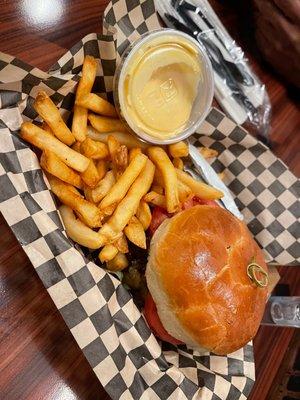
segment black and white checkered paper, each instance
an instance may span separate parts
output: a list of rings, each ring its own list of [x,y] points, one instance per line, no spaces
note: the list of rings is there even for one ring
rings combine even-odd
[[[0,210],[28,256],[54,302],[101,383],[113,399],[202,399],[246,399],[254,382],[254,363],[251,343],[227,357],[222,357],[207,353],[201,355],[183,345],[177,347],[160,342],[153,336],[127,290],[122,286],[117,278],[86,259],[66,236],[46,179],[41,170],[36,156],[27,143],[20,139],[19,130],[22,120],[39,120],[32,106],[33,100],[39,90],[45,90],[59,107],[66,120],[73,108],[75,88],[80,76],[84,55],[90,54],[99,60],[97,78],[93,90],[111,99],[113,78],[116,60],[116,45],[120,53],[125,48],[124,41],[131,40],[147,30],[156,28],[158,23],[152,1],[119,1],[108,5],[105,25],[109,34],[115,28],[113,34],[102,35],[90,34],[71,49],[46,73],[30,66],[6,54],[0,53]],[[268,260],[286,265],[299,262],[299,242],[296,237],[298,204],[296,191],[299,187],[296,178],[267,148],[238,127],[214,108],[194,138],[197,143],[214,148],[221,154],[213,164],[217,171],[225,170],[225,180],[235,195],[249,227],[264,250]]]

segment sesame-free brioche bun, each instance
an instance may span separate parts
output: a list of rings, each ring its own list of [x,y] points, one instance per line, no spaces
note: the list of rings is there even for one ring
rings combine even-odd
[[[267,271],[267,268],[262,253],[244,223],[222,208],[203,205],[199,205],[184,211],[163,222],[152,238],[149,258],[146,270],[147,285],[157,307],[158,315],[164,327],[171,336],[201,351],[210,351],[220,355],[228,354],[242,347],[256,335],[263,314],[267,296],[267,288],[258,287],[247,275],[247,266],[254,257],[256,262]]]

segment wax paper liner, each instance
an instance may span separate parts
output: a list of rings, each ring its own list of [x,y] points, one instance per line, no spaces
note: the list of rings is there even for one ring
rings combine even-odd
[[[84,55],[91,54],[100,61],[94,91],[111,97],[116,56],[115,47],[118,42],[118,30],[112,35],[89,34],[71,49],[46,73],[34,68],[11,56],[1,53],[0,60],[0,209],[2,213],[25,251],[99,380],[113,399],[246,399],[254,382],[254,363],[251,343],[226,357],[217,356],[209,353],[202,355],[182,345],[177,347],[156,341],[128,292],[113,275],[108,273],[83,256],[66,236],[46,179],[41,170],[36,156],[27,143],[20,139],[18,131],[22,120],[36,120],[37,116],[32,107],[33,100],[39,90],[45,90],[60,108],[63,115],[67,118],[74,104],[74,91],[80,75]],[[220,151],[220,157],[213,164],[217,170],[225,169],[226,182],[235,194],[250,228],[270,260],[285,264],[295,262],[298,242],[295,237],[297,202],[297,180],[279,160],[265,147],[213,108],[198,134],[194,134],[194,140],[204,145],[208,145]],[[155,26],[147,26],[148,19],[155,21],[153,3],[148,1],[141,3],[132,1],[122,5],[128,10],[120,19],[127,15],[132,25],[136,24],[134,17],[142,12],[147,30]],[[280,234],[274,234],[274,220],[284,228]],[[112,7],[119,6],[117,1]],[[278,220],[284,214],[283,221]]]

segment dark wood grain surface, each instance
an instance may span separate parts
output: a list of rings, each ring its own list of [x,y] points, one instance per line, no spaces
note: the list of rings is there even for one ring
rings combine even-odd
[[[0,398],[9,400],[90,399],[110,399],[96,378],[27,258],[1,216],[0,219]],[[46,70],[69,48],[85,35],[92,32],[101,32],[101,19],[107,0],[0,0],[0,50],[15,56],[37,67]],[[245,10],[237,6],[237,1],[225,2],[214,0],[212,3],[235,38],[242,43],[255,70],[266,86],[272,102],[273,112],[271,136],[273,140],[275,153],[283,159],[298,176],[300,175],[299,150],[300,146],[299,135],[300,118],[299,109],[294,91],[287,88],[279,79],[274,71],[260,60],[253,45],[253,30],[247,30],[247,20],[242,20]],[[262,327],[254,341],[255,348],[257,380],[251,395],[251,400],[266,400],[268,392],[280,363],[282,355],[290,340],[293,330]],[[294,269],[282,268],[280,272],[284,282],[293,284],[292,291],[299,287],[299,276]]]

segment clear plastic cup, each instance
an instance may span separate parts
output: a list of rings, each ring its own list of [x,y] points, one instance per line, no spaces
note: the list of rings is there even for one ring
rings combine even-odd
[[[202,46],[195,40],[188,35],[176,30],[170,29],[160,29],[146,34],[130,45],[124,52],[117,68],[114,80],[114,99],[116,107],[120,117],[131,131],[141,139],[154,144],[171,144],[187,138],[195,132],[199,126],[204,120],[210,110],[213,98],[214,89],[213,72],[208,56]],[[145,46],[149,46],[159,40],[168,43],[173,43],[177,40],[181,40],[191,46],[195,52],[201,71],[199,75],[198,85],[196,89],[196,94],[193,100],[189,117],[180,131],[171,136],[162,138],[153,136],[144,130],[139,123],[130,116],[126,109],[125,92],[126,78],[133,61]],[[154,112],[153,118],[156,117]]]

